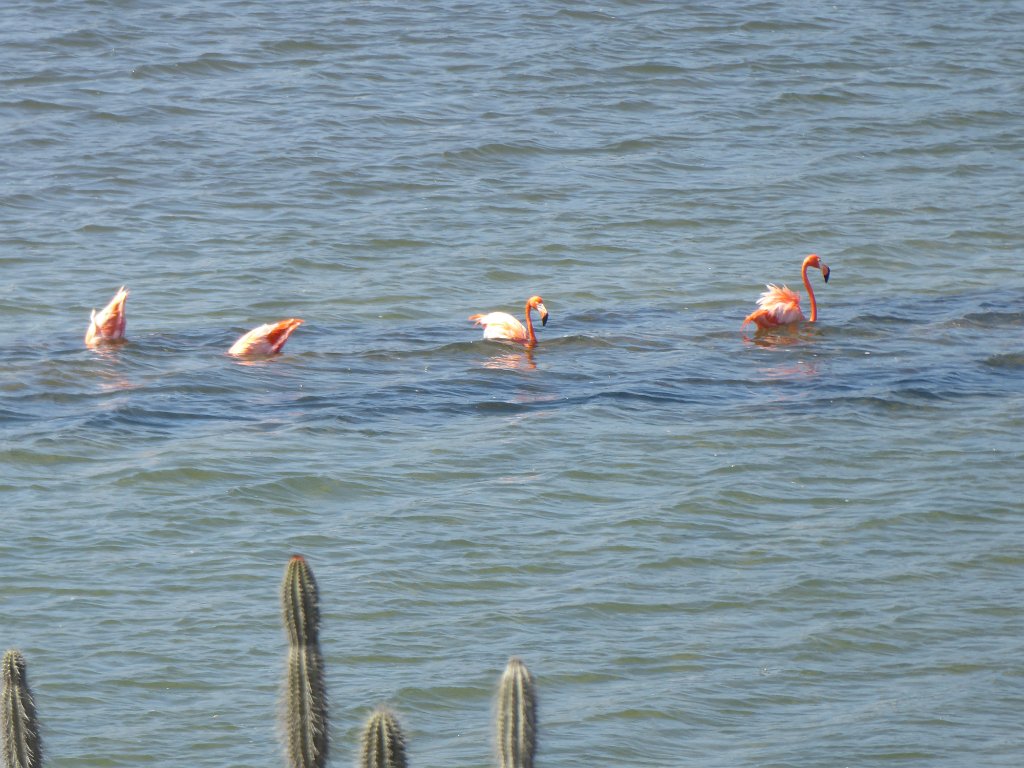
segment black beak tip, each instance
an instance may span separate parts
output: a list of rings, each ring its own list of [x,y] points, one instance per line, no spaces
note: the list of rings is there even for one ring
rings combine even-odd
[[[826,271],[824,275],[824,280],[827,284],[828,283],[830,275],[830,271]]]
[[[548,319],[548,315],[545,314],[541,319],[542,325],[542,326],[546,326]]]

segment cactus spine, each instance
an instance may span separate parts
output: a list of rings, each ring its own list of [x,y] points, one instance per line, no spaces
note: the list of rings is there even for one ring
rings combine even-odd
[[[2,739],[2,749],[5,768],[40,768],[42,764],[41,744],[34,702],[26,681],[26,664],[21,652],[11,649],[4,654],[2,662],[2,702],[0,706],[3,732]]]
[[[404,737],[396,717],[390,710],[380,707],[371,715],[363,731],[360,762],[360,768],[407,768]]]
[[[536,692],[533,680],[525,664],[517,657],[511,657],[503,674],[499,686],[497,714],[497,740],[501,768],[533,768],[536,745]]]
[[[327,703],[323,661],[318,642],[319,620],[318,589],[311,570],[303,557],[295,554],[288,563],[282,585],[282,615],[289,641],[287,672],[284,695],[284,726],[290,768],[325,768],[328,756]]]

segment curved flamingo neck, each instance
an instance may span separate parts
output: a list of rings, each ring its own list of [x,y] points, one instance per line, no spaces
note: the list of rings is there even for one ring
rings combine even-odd
[[[532,347],[537,345],[537,339],[532,322],[531,315],[532,305],[527,301],[525,308],[525,312],[526,328],[528,336],[526,347]]]
[[[808,278],[809,257],[803,261],[802,270],[802,280],[809,297],[810,305],[810,313],[809,322],[816,322],[817,316],[817,307],[814,293]]]

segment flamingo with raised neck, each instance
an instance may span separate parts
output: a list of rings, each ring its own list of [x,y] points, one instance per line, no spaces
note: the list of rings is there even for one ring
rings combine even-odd
[[[774,284],[768,284],[758,300],[759,308],[745,318],[742,328],[752,322],[760,329],[772,328],[805,320],[800,304],[800,296],[795,292],[784,285],[780,287]],[[817,306],[814,293],[808,278],[808,268],[820,269],[825,282],[829,282],[830,268],[815,254],[810,254],[803,261],[801,271],[802,279],[810,301],[810,313],[809,322],[817,322]]]
[[[542,325],[546,325],[549,314],[540,296],[534,295],[527,300],[525,307],[525,327],[518,319],[507,313],[498,311],[484,314],[474,314],[467,319],[484,328],[483,338],[489,340],[499,340],[510,341],[522,344],[529,348],[537,345],[537,339],[531,316],[531,310],[538,310]]]

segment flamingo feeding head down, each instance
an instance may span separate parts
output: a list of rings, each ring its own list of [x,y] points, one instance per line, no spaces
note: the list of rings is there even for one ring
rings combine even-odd
[[[784,285],[780,287],[774,284],[769,284],[758,300],[758,309],[746,317],[743,323],[743,327],[750,323],[755,323],[760,330],[803,321],[804,317],[799,304],[800,298],[798,294]],[[809,322],[817,322],[817,307],[814,293],[808,278],[808,268],[820,269],[825,282],[829,282],[830,268],[815,254],[810,254],[803,261],[801,272],[802,279],[810,300],[810,313]]]
[[[539,312],[542,325],[546,325],[549,315],[541,297],[536,295],[528,299],[525,306],[525,326],[510,314],[503,312],[493,312],[485,314],[474,314],[467,319],[484,328],[483,338],[490,340],[502,340],[511,341],[532,347],[538,344],[531,317],[531,311],[535,309]]]
[[[125,334],[126,322],[125,302],[128,296],[128,290],[123,285],[107,305],[100,311],[92,310],[90,321],[84,340],[87,347],[93,348],[104,342],[123,340]]]
[[[290,318],[274,323],[264,324],[250,331],[237,340],[228,351],[229,355],[241,357],[246,356],[267,356],[279,353],[291,334],[302,324],[303,320],[295,318]]]

